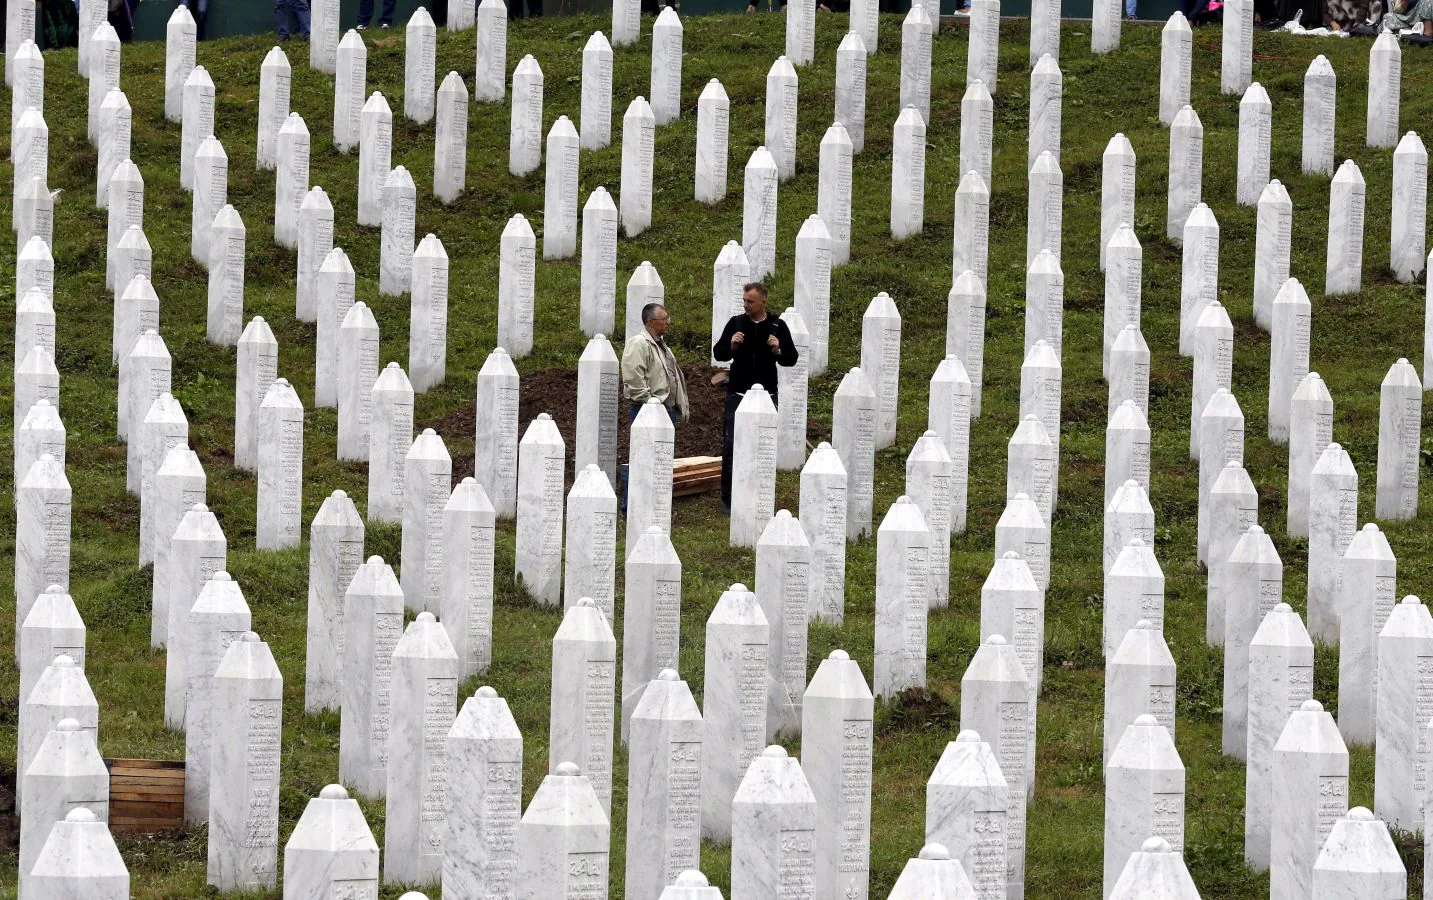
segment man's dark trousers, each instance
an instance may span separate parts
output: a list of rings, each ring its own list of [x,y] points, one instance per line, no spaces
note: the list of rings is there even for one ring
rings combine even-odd
[[[736,412],[745,394],[727,393],[724,411],[724,437],[722,459],[721,488],[723,508],[729,512],[731,506],[735,419]],[[772,390],[770,396],[774,407],[779,408],[777,391]]]

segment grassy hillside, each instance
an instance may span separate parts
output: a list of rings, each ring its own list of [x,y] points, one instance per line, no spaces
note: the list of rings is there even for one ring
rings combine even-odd
[[[1177,742],[1187,768],[1186,857],[1205,898],[1249,898],[1267,888],[1242,866],[1244,766],[1220,756],[1221,655],[1204,644],[1204,580],[1195,563],[1196,467],[1187,460],[1190,362],[1176,355],[1180,253],[1164,239],[1167,133],[1157,122],[1159,29],[1127,26],[1119,52],[1092,58],[1086,24],[1064,27],[1065,323],[1063,469],[1048,601],[1045,692],[1040,704],[1037,794],[1029,812],[1028,897],[1097,897],[1103,871],[1101,529],[1106,385],[1099,379],[1103,280],[1096,263],[1102,150],[1115,131],[1126,133],[1139,157],[1136,231],[1144,246],[1144,332],[1153,353],[1150,393],[1158,554],[1167,576],[1167,638],[1179,666]],[[105,215],[92,206],[96,152],[85,141],[85,88],[71,50],[46,56],[55,236],[58,355],[74,497],[72,591],[89,628],[88,674],[100,702],[103,755],[183,758],[183,738],[162,728],[164,654],[148,648],[150,571],[136,568],[139,501],[124,492],[124,447],[114,439],[116,376],[109,363],[110,294],[104,289]],[[1314,297],[1313,362],[1336,398],[1336,434],[1360,469],[1364,519],[1372,517],[1379,380],[1399,355],[1421,364],[1422,287],[1397,285],[1387,270],[1391,152],[1363,147],[1368,42],[1257,35],[1255,73],[1274,101],[1273,171],[1294,201],[1293,270]],[[146,177],[146,220],[175,388],[208,474],[209,500],[229,537],[229,564],[286,676],[281,845],[309,799],[337,776],[339,716],[302,713],[307,551],[255,552],[255,479],[232,468],[234,351],[204,343],[205,275],[189,256],[190,197],[178,188],[179,127],[162,120],[164,51],[160,43],[125,47],[122,85],[134,108],[134,155]],[[990,566],[994,526],[1003,505],[1006,442],[1017,422],[1024,289],[1028,27],[1005,20],[996,104],[985,410],[972,431],[969,531],[955,540],[950,607],[929,618],[929,697],[877,711],[871,896],[883,897],[923,842],[925,780],[959,723],[959,680],[979,640],[979,588]],[[924,234],[897,245],[889,239],[890,130],[898,112],[899,18],[886,16],[870,70],[866,151],[856,159],[852,263],[833,275],[831,373],[811,385],[812,436],[826,434],[838,375],[859,362],[860,315],[874,293],[888,291],[905,317],[898,443],[877,458],[876,515],[902,493],[905,454],[925,427],[927,382],[942,355],[967,32],[950,27],[935,41]],[[664,278],[680,356],[694,364],[707,356],[711,261],[741,231],[741,167],[762,138],[765,72],[784,46],[780,17],[688,18],[681,121],[657,131],[653,229],[618,246],[621,283],[641,260],[652,260]],[[543,172],[519,180],[507,175],[508,106],[472,104],[466,194],[449,209],[431,200],[433,132],[402,119],[403,32],[370,30],[368,88],[384,91],[395,110],[393,165],[406,165],[419,185],[418,234],[437,233],[451,257],[448,383],[417,398],[417,425],[471,421],[475,372],[495,342],[499,232],[515,211],[541,227]],[[1285,597],[1303,612],[1306,543],[1283,533],[1287,452],[1264,439],[1269,341],[1251,319],[1255,210],[1234,205],[1238,98],[1218,95],[1218,30],[1196,31],[1193,98],[1206,130],[1204,194],[1222,224],[1221,298],[1237,324],[1234,383],[1248,421],[1246,463],[1261,493],[1261,518],[1285,560]],[[269,42],[251,37],[201,44],[198,57],[217,83],[217,132],[230,157],[230,197],[248,224],[246,318],[259,313],[274,325],[282,373],[312,405],[314,329],[293,319],[295,254],[272,244],[273,175],[254,168],[259,65]],[[1337,156],[1357,159],[1369,184],[1363,293],[1333,300],[1322,298],[1328,181],[1298,174],[1303,72],[1316,53],[1328,54],[1339,77]],[[463,686],[462,697],[488,682],[509,700],[525,736],[524,800],[546,770],[550,641],[560,614],[523,600],[512,582],[513,526],[505,522],[498,534],[498,598],[492,671]],[[357,156],[331,150],[332,79],[307,69],[307,45],[292,43],[293,103],[313,134],[312,182],[324,187],[336,207],[336,243],[347,250],[383,333],[382,358],[406,364],[407,300],[377,296],[379,231],[356,227]],[[716,497],[676,503],[672,535],[685,566],[681,670],[700,700],[704,622],[725,586],[754,579],[752,552],[730,549]],[[770,281],[778,310],[790,302],[795,231],[816,208],[818,142],[832,117],[834,54],[846,17],[819,16],[816,64],[801,70],[798,177],[781,188],[778,275]],[[508,66],[532,52],[546,72],[545,123],[579,114],[581,46],[608,21],[586,16],[512,25]],[[518,365],[525,378],[574,367],[585,340],[576,327],[581,264],[576,260],[539,263],[536,352]],[[138,899],[204,896],[204,830],[121,842]],[[697,93],[715,76],[731,94],[731,193],[714,209],[691,200]],[[845,626],[812,625],[807,670],[839,646],[872,672],[875,542],[851,545]],[[335,411],[309,409],[306,432],[304,527],[332,489],[365,496],[364,466],[335,462]],[[1433,533],[1420,521],[1386,529],[1400,561],[1401,592],[1420,592],[1429,576]],[[613,117],[649,88],[648,40],[615,56]],[[1405,128],[1433,116],[1427,55],[1409,49],[1404,62]],[[0,771],[13,768],[17,678],[7,653],[0,660]],[[620,147],[581,155],[581,194],[619,184]],[[621,896],[626,754],[619,748],[614,775],[612,896]],[[439,74],[457,68],[472,85],[473,34],[439,35]],[[1354,753],[1352,802],[1372,804],[1372,752]],[[1319,651],[1315,697],[1336,704],[1337,655]],[[370,523],[367,551],[397,561],[400,529]],[[724,889],[730,872],[727,849],[705,846],[701,866]],[[13,554],[11,489],[0,484],[0,552]],[[454,459],[471,454],[471,426],[443,430]],[[796,509],[797,477],[781,475],[777,505]],[[0,849],[0,884],[13,890],[15,848]],[[364,805],[381,845],[383,806]],[[1,317],[0,346],[11,346],[10,316]],[[12,639],[9,614],[0,616],[0,645]]]

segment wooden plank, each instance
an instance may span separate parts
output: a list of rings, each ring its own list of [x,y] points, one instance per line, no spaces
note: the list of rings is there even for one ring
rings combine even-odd
[[[165,769],[182,771],[185,765],[183,761],[175,760],[160,760],[125,758],[105,759],[106,765],[112,769],[117,768],[152,769]]]
[[[182,772],[178,777],[168,776],[140,775],[116,775],[111,773],[111,785],[121,784],[126,785],[147,785],[171,787],[182,791],[185,781]]]

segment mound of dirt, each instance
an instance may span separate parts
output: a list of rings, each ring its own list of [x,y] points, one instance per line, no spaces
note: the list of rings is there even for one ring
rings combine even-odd
[[[676,457],[705,456],[720,456],[722,449],[725,388],[711,385],[711,377],[718,370],[708,365],[685,364],[682,368],[686,381],[691,410],[690,420],[676,426]],[[546,412],[553,418],[567,446],[569,458],[575,446],[576,422],[577,372],[575,368],[556,367],[522,374],[519,407],[519,426],[520,434],[537,415]],[[417,428],[432,427],[445,438],[473,438],[475,431],[475,403],[467,403],[437,420],[419,424]],[[618,430],[619,437],[618,458],[625,461],[627,454],[628,426],[628,405],[624,399],[620,404],[621,426]],[[473,462],[471,453],[453,457],[453,476],[456,481],[473,473]]]

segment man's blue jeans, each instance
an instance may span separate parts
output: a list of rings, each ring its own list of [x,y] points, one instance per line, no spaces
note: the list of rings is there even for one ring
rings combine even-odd
[[[275,0],[275,10],[277,31],[280,39],[289,37],[289,17],[291,13],[297,27],[297,33],[304,38],[308,38],[310,34],[310,0]]]
[[[357,20],[358,25],[367,26],[371,22],[374,10],[374,0],[359,0]],[[395,13],[396,0],[384,0],[379,21],[379,25],[392,25]]]

